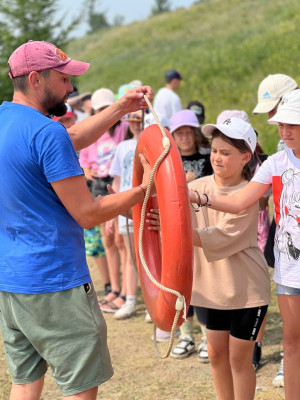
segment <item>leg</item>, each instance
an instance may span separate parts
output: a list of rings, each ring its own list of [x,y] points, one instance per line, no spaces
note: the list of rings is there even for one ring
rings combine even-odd
[[[246,340],[239,339],[232,336],[231,335],[229,340],[230,352],[230,362],[232,374],[234,391],[234,400],[253,400],[255,395],[256,375],[252,364],[252,360],[253,350],[255,342]]]
[[[109,274],[108,270],[108,266],[106,256],[104,255],[105,256],[94,257],[94,259],[101,277],[102,282],[104,285],[105,288],[110,282]]]
[[[209,358],[211,365],[212,373],[218,397],[218,400],[234,400],[234,393],[232,376],[230,363],[229,356],[229,331],[216,331],[207,329],[207,341]]]
[[[116,312],[115,317],[117,319],[126,319],[136,314],[136,302],[137,280],[137,274],[135,265],[134,242],[133,236],[134,235],[130,234],[129,238],[127,234],[122,236],[124,236],[124,240],[126,252],[126,257],[125,276],[123,276],[123,280],[125,280],[126,284],[126,301],[118,311]],[[131,249],[133,250],[131,253]]]
[[[286,400],[294,400],[299,398],[300,388],[299,370],[300,348],[300,315],[299,311],[300,307],[300,295],[280,295],[279,293],[278,298],[279,307],[283,322],[283,337],[284,359],[284,381]]]
[[[42,391],[44,382],[44,376],[39,379],[31,383],[25,384],[12,384],[11,392],[9,400],[39,400],[41,396]]]
[[[120,259],[118,251],[114,241],[114,232],[110,233],[106,232],[105,223],[101,225],[102,237],[104,241],[105,248],[108,266],[110,279],[112,290],[120,292]],[[110,301],[114,299],[113,298],[106,300]]]
[[[98,391],[98,387],[94,387],[86,391],[79,393],[75,395],[63,397],[64,400],[96,400]]]

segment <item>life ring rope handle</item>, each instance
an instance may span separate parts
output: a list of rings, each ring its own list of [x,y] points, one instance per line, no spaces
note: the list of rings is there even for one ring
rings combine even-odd
[[[175,290],[166,287],[160,283],[154,278],[149,269],[145,260],[143,252],[143,246],[142,242],[146,209],[146,206],[150,196],[150,190],[154,177],[156,171],[158,167],[162,161],[168,153],[170,148],[170,142],[151,104],[146,96],[143,96],[153,114],[156,121],[162,133],[163,138],[162,143],[165,150],[163,152],[156,161],[152,169],[146,191],[145,196],[142,207],[141,214],[141,222],[139,232],[139,238],[138,242],[139,254],[141,262],[146,273],[151,282],[162,290],[175,295],[178,297],[175,306],[176,312],[173,323],[171,331],[169,345],[167,350],[165,354],[161,355],[157,347],[156,341],[155,326],[154,327],[154,344],[155,350],[157,354],[160,358],[167,358],[169,355],[173,346],[175,332],[180,313],[183,309],[183,319],[186,320],[186,304],[185,297]]]

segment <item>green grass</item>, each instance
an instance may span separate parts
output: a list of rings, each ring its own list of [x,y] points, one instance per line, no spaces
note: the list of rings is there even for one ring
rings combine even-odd
[[[170,68],[177,68],[182,74],[185,81],[178,92],[184,107],[190,100],[197,99],[203,102],[206,108],[206,122],[214,122],[219,112],[225,109],[242,109],[246,111],[254,128],[259,132],[259,140],[266,152],[271,153],[275,151],[279,134],[274,126],[267,126],[266,115],[253,116],[252,111],[257,101],[257,89],[260,81],[270,73],[284,73],[293,77],[296,81],[300,83],[299,60],[299,46],[298,27],[300,23],[297,0],[211,0],[203,3],[196,4],[188,9],[181,9],[129,25],[98,32],[72,42],[68,50],[71,57],[91,62],[91,69],[77,80],[80,91],[88,90],[93,91],[101,87],[108,87],[117,92],[119,86],[134,79],[141,79],[143,83],[151,85],[155,93],[164,83],[164,72]]]

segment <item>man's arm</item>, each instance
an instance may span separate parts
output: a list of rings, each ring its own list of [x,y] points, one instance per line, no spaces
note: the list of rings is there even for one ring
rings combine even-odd
[[[143,96],[146,95],[149,100],[151,101],[153,97],[152,89],[148,86],[142,86],[137,88],[136,88],[129,91],[112,105],[102,111],[102,112],[87,118],[68,129],[68,131],[74,147],[76,151],[78,151],[88,146],[96,141],[100,137],[114,124],[118,121],[126,114],[130,112],[149,108]]]
[[[120,214],[124,214],[128,210],[140,202],[144,199],[145,192],[151,171],[151,167],[142,155],[141,159],[144,169],[144,173],[142,185],[120,193],[94,198],[89,191],[85,179],[83,175],[75,176],[57,181],[52,182],[52,186],[57,195],[65,207],[75,220],[84,228],[88,229],[92,227],[114,218]]]

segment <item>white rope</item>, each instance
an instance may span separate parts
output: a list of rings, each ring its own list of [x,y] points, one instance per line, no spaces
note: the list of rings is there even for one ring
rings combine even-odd
[[[186,321],[186,304],[185,297],[175,290],[165,287],[154,278],[149,269],[144,258],[142,241],[144,226],[144,222],[146,210],[146,206],[150,196],[150,191],[151,187],[154,177],[155,172],[162,161],[168,153],[170,148],[170,141],[155,112],[151,104],[146,96],[143,96],[153,114],[156,121],[162,133],[163,138],[162,142],[164,149],[163,153],[159,157],[156,161],[151,172],[144,199],[141,214],[141,222],[139,232],[139,239],[138,243],[139,249],[139,254],[141,262],[146,273],[151,282],[161,289],[178,297],[175,306],[176,312],[173,323],[170,335],[170,340],[169,344],[168,349],[164,355],[161,355],[157,348],[156,341],[156,335],[154,331],[154,344],[156,352],[160,358],[167,358],[171,351],[174,341],[174,337],[176,328],[180,313],[183,308],[183,317]],[[154,329],[155,332],[155,326]]]

